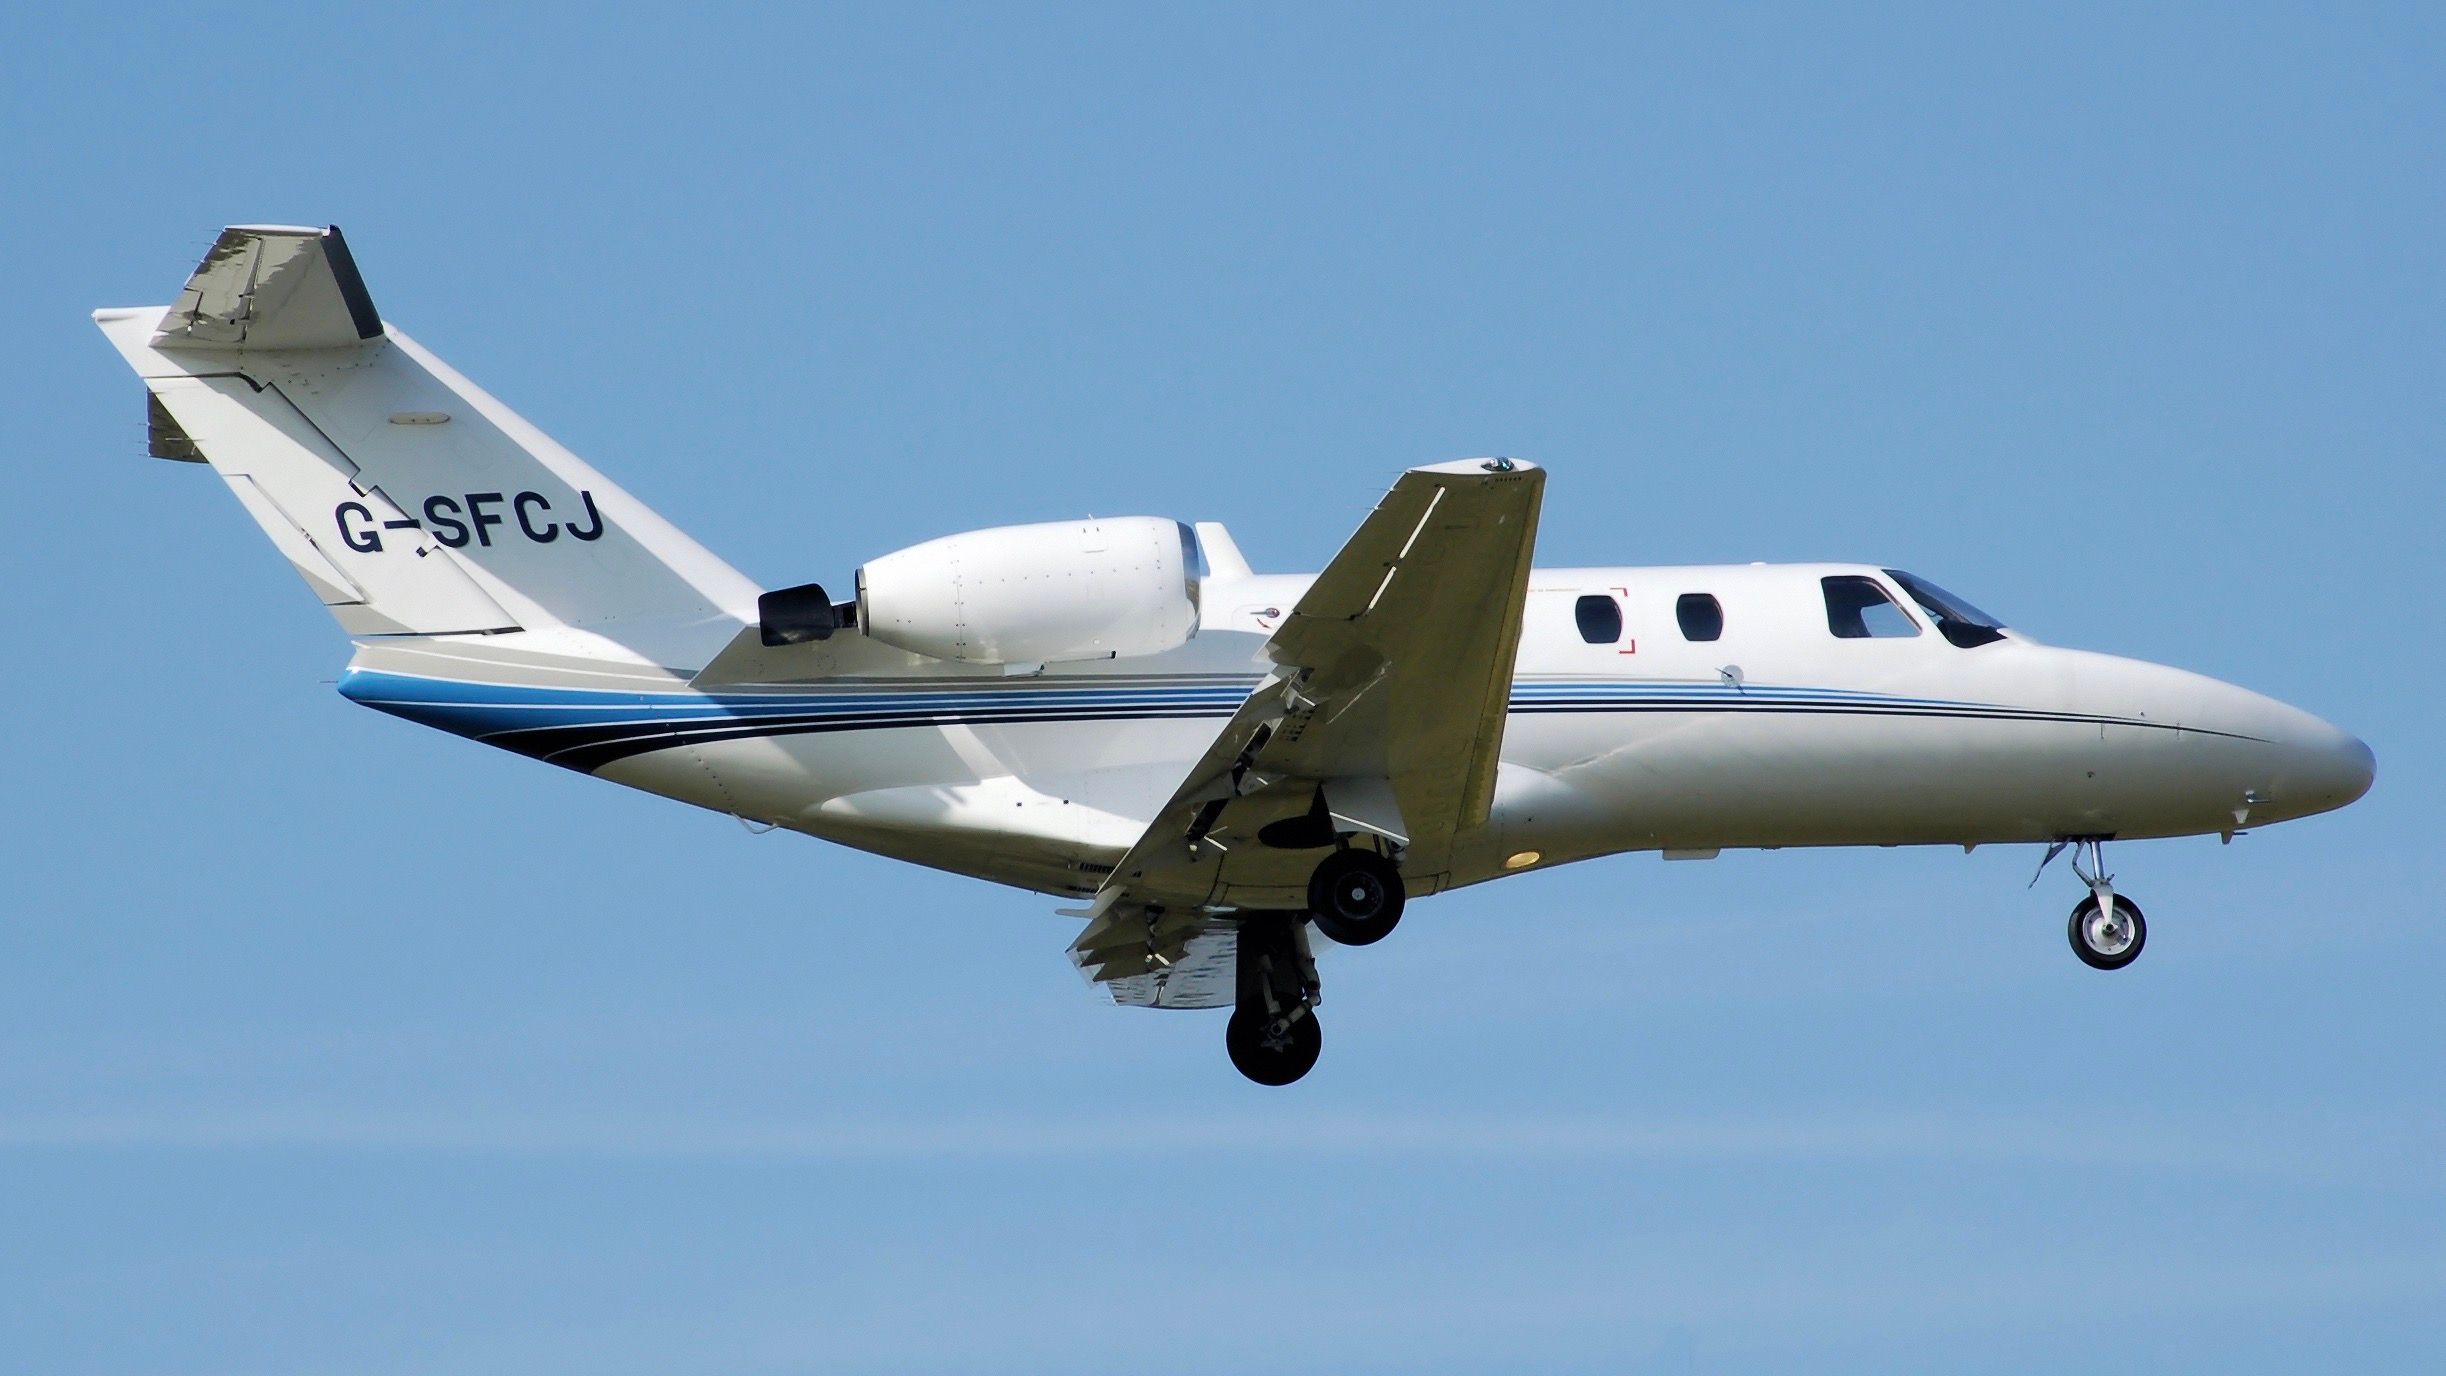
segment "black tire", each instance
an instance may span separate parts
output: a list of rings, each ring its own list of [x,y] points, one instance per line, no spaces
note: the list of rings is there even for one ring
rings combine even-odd
[[[1290,1022],[1279,1045],[1266,1045],[1266,1015],[1258,1009],[1235,1010],[1227,1027],[1227,1050],[1234,1067],[1249,1080],[1261,1085],[1278,1088],[1298,1081],[1314,1067],[1321,1053],[1321,1027],[1312,1009]]]
[[[2100,970],[2117,970],[2129,965],[2140,956],[2146,940],[2146,920],[2136,904],[2119,894],[2114,897],[2115,915],[2129,925],[2129,940],[2126,946],[2099,940],[2099,934],[2093,932],[2093,919],[2100,916],[2101,910],[2094,895],[2084,899],[2072,912],[2068,924],[2068,938],[2078,958],[2091,967]]]
[[[1370,850],[1339,850],[1318,863],[1308,887],[1309,916],[1321,933],[1341,946],[1361,946],[1372,944],[1390,935],[1401,918],[1407,898],[1399,870],[1389,859]]]

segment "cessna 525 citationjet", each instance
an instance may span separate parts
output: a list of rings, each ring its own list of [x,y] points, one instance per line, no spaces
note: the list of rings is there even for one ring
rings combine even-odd
[[[2294,707],[2178,669],[2039,644],[1923,578],[1872,564],[1544,569],[1531,566],[1545,473],[1499,457],[1408,470],[1319,574],[1255,574],[1220,525],[1099,518],[961,533],[869,560],[840,600],[815,583],[765,592],[379,318],[337,228],[235,227],[221,235],[172,306],[97,311],[95,320],[148,387],[152,454],[211,465],[356,643],[340,692],[396,716],[743,819],[1070,900],[1074,963],[1120,1004],[1231,1009],[1226,1048],[1242,1073],[1269,1085],[1298,1080],[1321,1050],[1313,938],[1364,946],[1392,932],[1409,898],[1622,851],[1706,858],[1725,848],[2022,843],[2070,849],[2085,892],[2068,926],[2079,959],[2111,971],[2139,955],[2147,928],[2102,867],[2107,840],[2232,833],[2343,807],[2370,787],[2374,757],[2361,741]]]

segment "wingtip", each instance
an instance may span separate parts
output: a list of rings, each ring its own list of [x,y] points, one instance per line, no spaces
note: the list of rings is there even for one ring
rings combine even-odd
[[[1472,476],[1494,476],[1541,471],[1540,466],[1527,460],[1500,456],[1484,456],[1439,464],[1421,466],[1410,471],[1425,474]]]

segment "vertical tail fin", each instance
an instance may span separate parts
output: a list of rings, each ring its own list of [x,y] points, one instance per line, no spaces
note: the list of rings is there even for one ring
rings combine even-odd
[[[225,230],[172,306],[95,312],[96,322],[148,386],[153,453],[209,463],[349,633],[361,637],[577,627],[619,639],[698,624],[752,622],[758,587],[377,316],[338,228],[238,227]]]

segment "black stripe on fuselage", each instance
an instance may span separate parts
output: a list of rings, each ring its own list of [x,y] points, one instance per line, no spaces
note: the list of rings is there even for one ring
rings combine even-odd
[[[528,728],[486,734],[483,742],[582,772],[591,772],[622,759],[680,746],[853,731],[1100,721],[1187,719],[1229,717],[1237,709],[1185,704],[1173,708],[1128,707],[864,712],[594,724]],[[1508,709],[1515,715],[1605,714],[1638,715],[1747,713],[1751,714],[1872,716],[2121,726],[2159,730],[2184,730],[2236,739],[2256,738],[2136,719],[1974,705],[1894,707],[1854,703],[1575,703],[1550,701],[1519,704]]]
[[[668,748],[762,738],[850,731],[1039,723],[1229,717],[1236,709],[1185,705],[1177,708],[1129,707],[927,711],[887,711],[706,719],[528,728],[482,735],[483,742],[588,773],[621,759]]]

